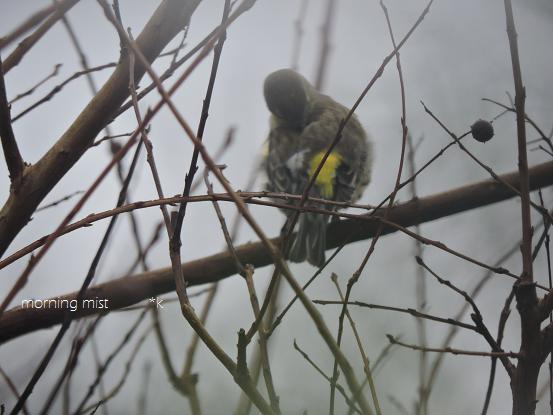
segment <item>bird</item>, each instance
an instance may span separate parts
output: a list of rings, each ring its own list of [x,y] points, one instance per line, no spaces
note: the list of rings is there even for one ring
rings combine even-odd
[[[301,195],[338,133],[341,123],[346,119],[349,109],[328,96],[318,91],[302,75],[291,69],[281,69],[269,74],[264,81],[263,90],[266,103],[270,113],[270,128],[264,151],[263,166],[267,180],[265,187],[267,191]],[[316,178],[309,197],[349,203],[357,202],[371,179],[373,148],[372,142],[357,117],[353,115],[347,121],[342,130],[340,139],[329,155]],[[297,234],[288,251],[288,259],[294,262],[307,262],[319,268],[325,264],[326,231],[330,216],[311,212],[304,212],[299,215]],[[322,209],[337,210],[337,206],[309,200],[307,206]],[[283,209],[289,220],[294,210]],[[288,200],[288,204],[297,205],[299,200]]]

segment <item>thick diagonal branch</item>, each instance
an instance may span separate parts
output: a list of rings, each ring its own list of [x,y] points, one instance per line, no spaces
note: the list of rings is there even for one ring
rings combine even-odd
[[[515,193],[494,180],[486,180],[434,195],[404,203],[393,207],[389,214],[388,220],[403,226],[411,226],[449,216],[461,212],[481,207],[515,197]],[[172,269],[169,267],[115,280],[92,287],[87,292],[85,298],[106,298],[110,311],[132,305],[151,297],[175,290]],[[4,313],[0,321],[0,343],[34,331],[52,326],[61,322],[66,311],[62,309],[35,309],[18,307]],[[190,286],[205,284],[226,278],[236,273],[235,257],[226,251],[215,255],[188,262],[183,264],[183,272]],[[368,239],[374,236],[379,226],[379,221],[361,221],[352,219],[332,223],[327,232],[327,249],[332,249],[342,244]],[[244,244],[236,248],[236,254],[242,263],[252,264],[257,269],[272,263],[271,254],[259,242]],[[548,162],[530,169],[530,190],[553,185],[553,162]],[[518,189],[518,171],[500,177]],[[93,309],[74,314],[74,318],[79,318],[94,313]],[[385,225],[381,234],[389,234],[398,229]],[[76,299],[76,292],[58,298]],[[277,240],[272,241],[278,245]]]
[[[56,184],[72,167],[92,143],[94,138],[110,120],[129,95],[129,56],[123,56],[112,75],[97,94],[89,103],[73,123],[46,154],[34,165],[27,168],[22,178],[20,192],[11,194],[0,212],[0,255],[2,255],[18,233],[27,223],[38,205]],[[136,41],[140,49],[149,62],[153,61],[174,36],[187,25],[200,0],[164,0],[154,13]],[[138,63],[135,66],[135,80],[138,82],[145,72],[144,66]]]

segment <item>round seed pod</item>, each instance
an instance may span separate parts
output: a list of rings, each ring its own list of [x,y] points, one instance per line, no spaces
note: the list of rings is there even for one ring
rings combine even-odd
[[[491,123],[485,120],[480,119],[474,123],[471,127],[471,131],[473,138],[480,142],[486,142],[490,140],[494,135],[494,131],[493,127]]]

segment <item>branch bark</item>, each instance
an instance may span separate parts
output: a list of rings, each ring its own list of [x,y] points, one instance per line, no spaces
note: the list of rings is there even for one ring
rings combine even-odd
[[[25,55],[44,35],[58,20],[76,4],[80,0],[65,0],[53,5],[53,12],[43,23],[31,34],[21,41],[12,53],[5,59],[4,68],[4,73],[8,73],[12,68],[18,65],[21,60]],[[0,48],[1,48],[14,39],[12,36],[10,36],[4,41],[0,42]],[[19,35],[16,31],[15,35]],[[40,14],[38,17],[41,18]]]
[[[12,192],[0,212],[0,255],[3,255],[10,244],[22,228],[27,224],[38,205],[57,183],[72,167],[92,143],[96,136],[112,118],[129,94],[129,56],[124,54],[109,79],[72,124],[47,153],[34,165],[26,168],[21,180],[21,186],[17,194]],[[136,41],[140,49],[149,62],[153,61],[173,37],[188,24],[191,16],[201,0],[164,0],[155,11]],[[145,67],[137,62],[135,66],[135,79],[137,83],[145,73]]]
[[[2,146],[12,185],[15,191],[20,178],[23,172],[25,166],[16,141],[11,122],[10,107],[7,98],[4,76],[4,69],[2,60],[0,56],[0,135]]]
[[[494,180],[490,179],[427,197],[410,201],[393,207],[388,216],[389,221],[405,226],[412,226],[505,200],[516,196],[514,192]],[[132,305],[151,297],[174,291],[174,281],[171,267],[160,269],[114,280],[90,288],[85,295],[84,299],[106,298],[110,311]],[[37,309],[17,307],[5,312],[0,320],[0,344],[22,335],[58,324],[63,321],[65,309]],[[200,285],[224,279],[236,273],[235,257],[226,250],[218,254],[192,261],[182,264],[183,272],[190,286]],[[327,233],[327,249],[331,249],[343,244],[368,239],[374,236],[379,226],[379,221],[342,220],[330,224]],[[270,255],[260,242],[244,244],[236,248],[236,254],[242,263],[252,264],[256,269],[273,263]],[[531,190],[553,185],[553,161],[533,167],[529,171]],[[519,185],[518,172],[513,172],[500,177],[518,189]],[[94,310],[73,313],[75,319],[94,314]],[[384,225],[382,234],[392,233],[397,229]],[[77,297],[77,292],[55,298],[64,299],[73,299]],[[271,241],[277,246],[278,238]]]
[[[515,91],[515,101],[518,149],[518,164],[520,175],[522,242],[521,249],[523,270],[520,279],[515,285],[515,296],[520,317],[521,331],[521,342],[519,352],[523,358],[518,361],[515,373],[511,380],[511,386],[513,398],[512,415],[531,415],[535,413],[537,384],[539,372],[542,362],[540,358],[542,351],[542,339],[540,329],[540,319],[537,294],[533,274],[532,249],[532,232],[530,208],[529,183],[525,118],[525,102],[526,94],[522,79],[516,30],[511,0],[504,0],[507,32],[510,49]]]

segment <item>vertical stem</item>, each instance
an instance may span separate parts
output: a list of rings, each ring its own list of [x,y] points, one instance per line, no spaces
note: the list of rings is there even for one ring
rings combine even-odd
[[[332,29],[333,18],[335,17],[336,0],[328,0],[324,23],[321,27],[321,48],[317,70],[316,79],[314,85],[316,90],[320,91],[323,85],[327,67],[328,67],[328,59],[331,48],[330,41],[329,41]]]
[[[539,357],[541,353],[541,345],[540,320],[537,308],[537,297],[535,285],[533,281],[532,258],[532,230],[531,225],[528,168],[526,146],[525,115],[525,90],[523,85],[519,57],[516,31],[511,0],[504,0],[506,19],[507,31],[510,48],[515,90],[515,103],[517,127],[518,149],[518,165],[519,169],[521,201],[522,243],[521,247],[523,268],[521,278],[515,285],[516,292],[517,308],[521,318],[521,339],[520,352],[523,357],[518,361],[516,370],[511,380],[511,385],[513,397],[513,415],[534,415],[536,404],[536,397],[537,379],[541,364]]]

